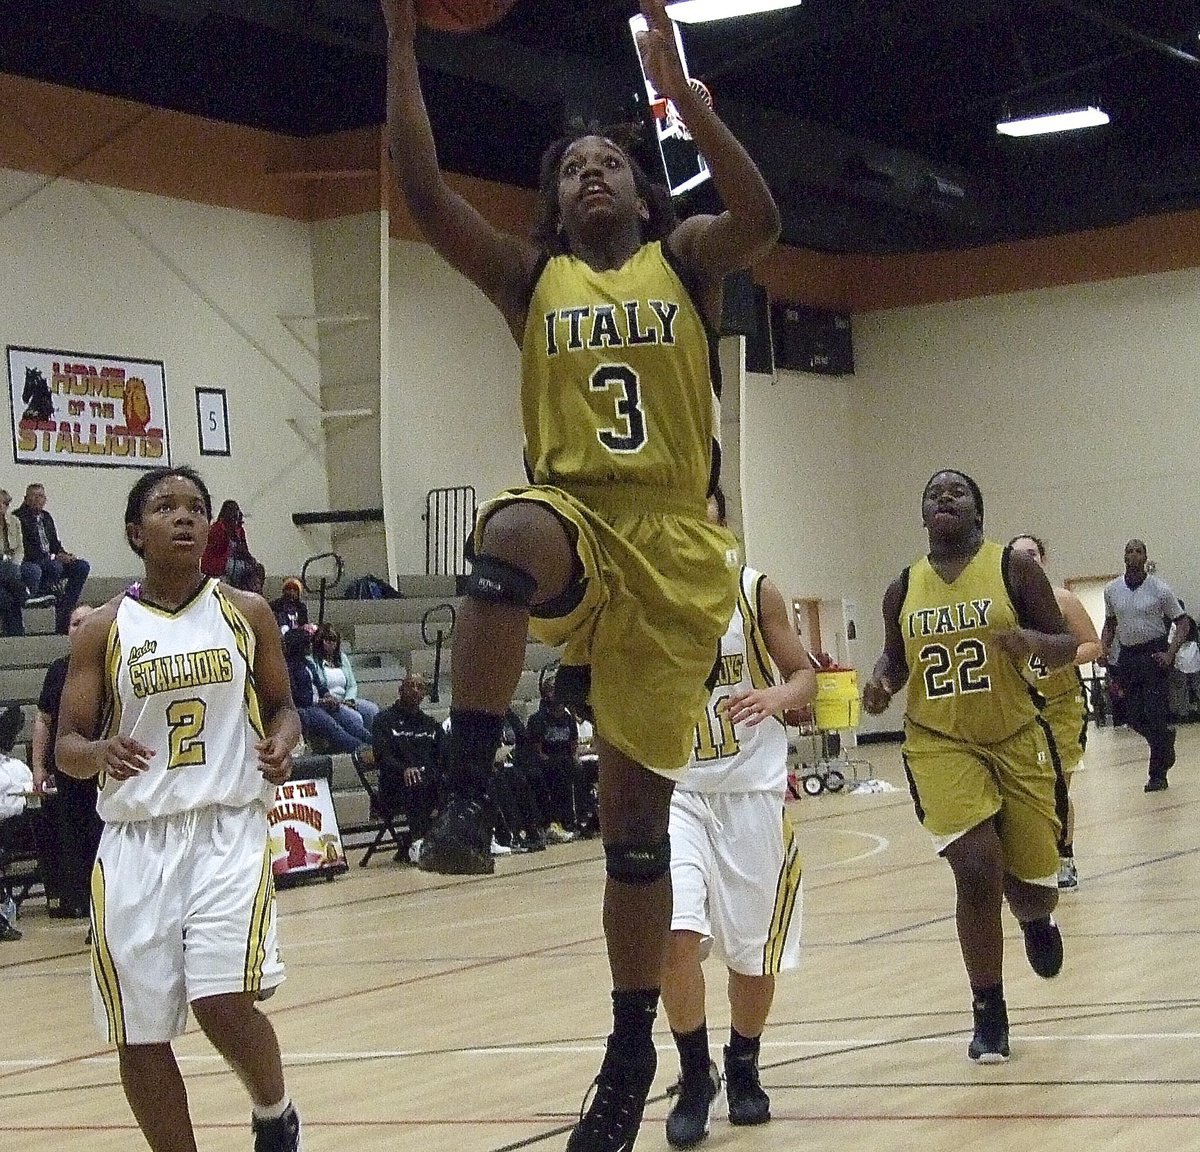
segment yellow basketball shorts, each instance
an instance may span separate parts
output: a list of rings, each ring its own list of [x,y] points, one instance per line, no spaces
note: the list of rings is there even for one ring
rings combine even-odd
[[[1082,759],[1086,746],[1087,722],[1085,701],[1080,688],[1048,700],[1041,710],[1043,719],[1049,724],[1058,752],[1063,772],[1069,776],[1079,764]]]
[[[530,631],[541,643],[565,647],[562,664],[590,666],[590,704],[598,736],[632,759],[659,774],[674,775],[686,765],[692,750],[695,726],[709,699],[708,681],[734,609],[739,562],[735,537],[692,512],[622,507],[619,495],[605,504],[603,514],[558,488],[538,486],[508,490],[482,507],[473,539],[478,551],[487,517],[513,501],[531,501],[548,506],[567,527],[577,554],[581,585],[580,600],[561,616],[531,618]]]
[[[903,759],[917,815],[940,853],[961,836],[982,823],[994,819],[1002,846],[1006,871],[1020,880],[1049,887],[1057,886],[1059,834],[1065,815],[1065,781],[1049,725],[1040,717],[1003,741],[986,745],[965,743],[906,721]]]

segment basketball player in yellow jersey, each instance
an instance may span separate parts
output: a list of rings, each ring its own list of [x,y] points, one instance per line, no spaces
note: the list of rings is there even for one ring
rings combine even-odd
[[[274,616],[262,597],[223,586],[200,570],[211,517],[211,500],[201,478],[188,467],[150,469],[134,484],[126,507],[126,536],[146,568],[137,594],[125,593],[89,615],[73,639],[55,754],[61,771],[80,779],[101,778],[97,808],[105,826],[92,875],[93,995],[100,1032],[117,1046],[122,1084],[140,1129],[153,1152],[196,1152],[185,1086],[170,1043],[186,1026],[189,1005],[205,1034],[242,1080],[253,1101],[254,1152],[299,1152],[301,1123],[285,1089],[278,1042],[270,1022],[255,1006],[284,978],[276,941],[275,904],[265,815],[276,785],[287,779],[300,730]]]
[[[1074,772],[1081,760],[1086,747],[1087,723],[1087,706],[1079,667],[1099,659],[1101,644],[1094,624],[1079,598],[1067,588],[1055,585],[1053,589],[1056,601],[1070,630],[1076,639],[1077,647],[1072,663],[1051,670],[1035,657],[1031,657],[1028,668],[1032,684],[1039,696],[1042,715],[1050,725],[1058,750],[1068,792],[1067,813],[1060,839],[1058,885],[1059,889],[1075,889],[1079,882],[1073,851],[1075,812],[1070,790]],[[1025,534],[1011,540],[1008,547],[1028,555],[1044,568],[1047,551],[1043,542],[1037,535]]]
[[[728,531],[705,521],[705,499],[717,475],[714,342],[724,277],[764,256],[779,234],[779,214],[769,190],[744,148],[688,85],[662,0],[644,0],[643,60],[656,89],[673,102],[709,167],[725,211],[676,222],[666,189],[651,185],[626,151],[607,135],[583,134],[557,142],[542,159],[535,233],[529,240],[499,230],[445,184],[417,76],[412,0],[383,0],[389,30],[388,129],[394,171],[411,216],[428,242],[497,306],[521,350],[523,419],[530,486],[504,493],[481,510],[472,543],[473,567],[454,637],[452,746],[456,795],[423,842],[420,867],[439,872],[491,871],[487,785],[505,711],[519,680],[527,634],[567,649],[556,682],[559,699],[588,706],[594,718],[599,765],[599,809],[607,872],[603,918],[613,990],[614,1025],[591,1105],[569,1139],[570,1152],[618,1152],[633,1146],[656,1065],[652,1031],[671,907],[667,823],[673,776],[688,760],[694,727],[708,700],[706,683],[734,605],[736,543]]]
[[[1052,668],[1070,663],[1076,648],[1042,568],[1027,556],[983,539],[983,498],[975,481],[958,470],[943,470],[932,476],[922,495],[922,515],[930,551],[889,586],[883,600],[885,646],[862,695],[865,709],[880,714],[907,680],[904,762],[918,816],[952,869],[957,892],[956,925],[973,998],[974,1034],[967,1051],[973,1062],[998,1063],[1009,1059],[1008,1023],[1003,991],[1002,897],[1006,897],[1023,930],[1027,957],[1038,976],[1053,977],[1062,968],[1062,936],[1050,916],[1057,902],[1057,845],[1066,795],[1050,728],[1039,715],[1021,670],[1032,656]]]

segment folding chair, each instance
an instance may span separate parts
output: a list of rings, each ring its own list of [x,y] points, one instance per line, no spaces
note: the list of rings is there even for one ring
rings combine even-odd
[[[386,843],[389,839],[395,850],[395,860],[400,861],[405,858],[411,841],[411,834],[406,816],[399,812],[390,812],[381,795],[381,768],[377,763],[365,764],[356,756],[354,762],[355,769],[369,800],[370,822],[361,830],[375,833],[374,839],[366,849],[359,863],[364,868],[377,851],[386,848]]]

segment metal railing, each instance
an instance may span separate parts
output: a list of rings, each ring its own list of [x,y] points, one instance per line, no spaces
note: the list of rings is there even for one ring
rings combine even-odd
[[[424,517],[426,524],[426,574],[465,575],[468,569],[464,550],[474,526],[476,515],[476,491],[471,485],[430,490],[427,494]]]

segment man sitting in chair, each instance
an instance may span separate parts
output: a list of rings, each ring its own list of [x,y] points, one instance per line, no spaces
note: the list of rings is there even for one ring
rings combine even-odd
[[[380,770],[380,800],[390,814],[405,813],[415,843],[425,836],[439,803],[439,782],[442,730],[438,722],[420,708],[428,692],[423,676],[411,673],[399,684],[397,700],[379,713],[372,725],[372,740],[376,762]]]

